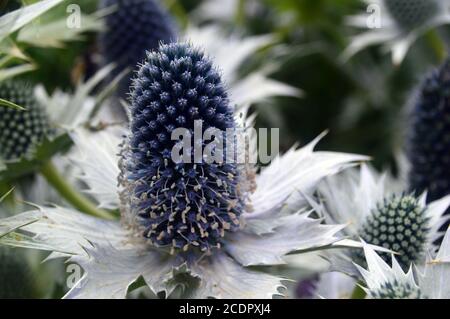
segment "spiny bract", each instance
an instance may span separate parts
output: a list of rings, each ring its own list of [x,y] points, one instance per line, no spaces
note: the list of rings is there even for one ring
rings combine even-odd
[[[440,69],[433,72],[424,82],[420,88],[419,93],[415,101],[414,108],[411,114],[408,142],[408,157],[411,164],[411,168],[409,176],[409,181],[410,189],[419,192],[428,191],[427,201],[434,201],[450,193],[450,78],[450,61],[447,61]]]
[[[410,29],[421,26],[428,22],[428,20],[436,15],[439,11],[439,5],[437,1],[442,1],[440,0],[385,0],[385,4],[391,15],[401,28]]]
[[[172,246],[172,250],[187,250],[192,247],[196,247],[203,251],[210,251],[212,247],[221,247],[221,240],[228,231],[236,230],[240,225],[240,216],[244,205],[240,185],[240,170],[236,164],[221,162],[208,163],[203,160],[199,163],[173,162],[171,156],[172,149],[177,142],[171,139],[171,133],[177,128],[186,128],[194,137],[194,121],[201,121],[203,133],[211,127],[223,131],[235,127],[232,109],[219,74],[210,61],[203,53],[187,44],[175,43],[161,46],[158,52],[148,53],[148,60],[142,65],[135,80],[132,95],[131,118],[131,135],[127,144],[129,150],[124,157],[126,181],[134,185],[132,207],[140,217],[140,221],[145,227],[145,235],[156,246]],[[191,145],[200,141],[195,139]]]
[[[390,198],[384,200],[384,203],[379,203],[372,213],[367,219],[362,226],[359,233],[362,239],[369,244],[380,246],[391,250],[399,254],[397,258],[402,268],[408,269],[412,263],[417,261],[421,257],[424,252],[427,239],[427,234],[429,230],[429,221],[424,212],[424,208],[420,207],[419,200],[412,195],[407,195],[397,196],[395,195]],[[356,252],[356,259],[358,263],[364,260],[362,252]],[[387,253],[380,256],[387,262],[390,262],[390,257]]]
[[[400,283],[396,281],[392,282],[387,282],[377,289],[369,291],[369,297],[373,299],[425,299],[419,288],[408,283]]]
[[[101,32],[99,36],[99,47],[102,58],[104,59],[103,64],[115,63],[117,67],[111,76],[115,76],[127,68],[131,71],[135,70],[138,63],[142,62],[145,58],[146,51],[158,48],[160,42],[168,43],[176,39],[176,30],[175,25],[168,13],[157,3],[153,0],[102,0],[100,3],[100,8],[112,8],[114,11],[106,17],[105,21],[106,27],[105,31]],[[130,76],[125,76],[120,84],[119,91],[119,95],[125,98],[125,95],[128,91],[130,83]]]
[[[6,81],[0,83],[0,98],[7,100],[25,108],[24,111],[4,107],[0,107],[0,158],[7,160],[15,160],[20,158],[27,154],[30,150],[41,142],[49,132],[49,122],[44,108],[36,101],[32,87],[17,81]]]

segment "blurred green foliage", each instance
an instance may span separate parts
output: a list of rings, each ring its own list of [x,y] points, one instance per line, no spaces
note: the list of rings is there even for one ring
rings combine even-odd
[[[225,23],[225,27],[231,30],[237,29],[246,34],[276,33],[279,37],[283,53],[272,56],[282,67],[273,74],[274,78],[301,89],[306,93],[302,99],[288,98],[278,98],[269,106],[262,106],[258,109],[261,115],[259,126],[275,125],[281,128],[282,145],[285,149],[296,142],[306,143],[325,130],[329,130],[329,134],[318,147],[322,149],[360,153],[372,156],[376,167],[395,167],[395,156],[404,149],[404,137],[408,106],[415,88],[426,73],[440,63],[426,39],[420,39],[414,46],[401,66],[397,67],[392,64],[390,56],[377,47],[366,49],[343,65],[337,58],[349,43],[352,35],[357,31],[346,24],[346,17],[365,11],[365,4],[359,0],[265,0],[256,2],[259,9],[243,15],[237,22],[235,18]],[[443,39],[448,39],[449,28],[441,28],[439,31]],[[263,62],[269,60],[264,56]]]
[[[295,142],[306,143],[323,131],[329,129],[329,134],[319,146],[323,149],[369,154],[379,168],[392,165],[395,153],[402,149],[406,110],[412,92],[425,73],[439,63],[426,39],[420,40],[409,53],[404,63],[399,67],[393,66],[388,55],[378,47],[365,50],[345,64],[340,63],[338,57],[348,44],[354,29],[346,25],[345,17],[365,11],[364,4],[359,0],[236,0],[236,13],[226,21],[217,21],[202,16],[204,23],[220,23],[225,30],[237,31],[245,35],[273,33],[278,36],[279,44],[251,60],[248,66],[264,66],[265,61],[276,61],[281,67],[272,76],[276,79],[304,90],[304,98],[278,98],[268,105],[260,105],[257,110],[261,115],[258,122],[260,126],[275,125],[281,128],[282,146],[287,148]],[[94,32],[87,32],[83,41],[69,41],[61,48],[21,47],[24,53],[32,58],[38,69],[23,76],[30,81],[43,84],[50,92],[58,87],[69,91],[73,88],[81,69],[85,73],[96,51]],[[161,0],[177,18],[182,28],[187,21],[192,24],[191,15],[206,1],[182,0]],[[64,4],[42,16],[35,22],[37,26],[44,21],[66,14],[65,10],[67,3],[78,3],[85,14],[95,12],[96,0],[67,0]],[[446,39],[450,31],[443,27],[440,34]]]

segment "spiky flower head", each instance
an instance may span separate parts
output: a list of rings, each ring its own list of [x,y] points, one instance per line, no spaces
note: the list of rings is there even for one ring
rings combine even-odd
[[[126,69],[135,70],[138,63],[142,62],[145,58],[146,51],[158,48],[160,42],[168,43],[176,39],[176,30],[174,22],[167,12],[154,0],[102,0],[100,3],[100,9],[110,8],[115,10],[105,18],[106,29],[99,36],[99,48],[104,64],[116,63],[117,66],[113,75],[115,76]],[[127,76],[120,82],[119,95],[123,97],[128,91],[131,77]]]
[[[430,252],[426,261],[417,265],[421,271],[417,272],[413,272],[413,267],[410,267],[407,272],[400,266],[394,254],[390,266],[369,245],[364,245],[365,256],[367,263],[366,269],[358,265],[356,266],[364,281],[366,288],[363,288],[369,297],[377,299],[449,299],[449,293],[448,276],[450,269],[448,266],[448,261],[450,242],[450,228],[446,234],[442,244],[437,252]]]
[[[209,251],[213,248],[221,246],[222,239],[226,233],[238,229],[240,224],[239,218],[243,209],[244,201],[240,186],[240,169],[236,164],[219,161],[210,162],[203,159],[199,162],[193,158],[194,150],[190,153],[191,163],[173,161],[171,155],[177,141],[172,140],[171,135],[176,128],[186,129],[193,137],[196,123],[201,123],[202,134],[212,128],[224,132],[235,127],[233,112],[219,74],[210,61],[203,53],[187,44],[176,43],[161,46],[157,52],[148,53],[146,62],[142,65],[134,82],[131,110],[131,134],[126,144],[127,150],[124,154],[124,171],[126,182],[132,185],[130,205],[144,230],[144,234],[155,246],[162,247],[169,246],[174,250],[187,250],[195,246],[202,251]],[[203,141],[195,139],[192,144],[197,145]]]
[[[435,16],[439,13],[440,7],[438,2],[442,0],[385,0],[385,5],[393,19],[395,20],[400,27],[409,30],[414,28],[419,27],[427,23],[431,18]]]
[[[36,100],[34,96],[33,88],[20,81],[5,81],[0,83],[0,98],[7,100],[25,108],[25,111],[4,107],[0,108],[0,158],[7,160],[15,160],[21,158],[41,142],[45,137],[49,131],[49,123],[47,115],[44,109]]]
[[[450,193],[450,99],[450,61],[447,61],[441,68],[431,73],[425,80],[421,86],[411,115],[408,142],[408,157],[411,164],[411,168],[409,178],[409,188],[417,192],[428,191],[428,200],[431,201],[442,197]]]
[[[426,247],[429,229],[429,219],[425,214],[425,208],[421,207],[418,199],[412,195],[393,195],[392,197],[385,199],[382,203],[378,203],[377,206],[367,218],[363,224],[360,231],[360,235],[363,240],[368,243],[386,248],[399,254],[397,258],[400,264],[404,269],[408,269],[410,265],[422,257]],[[364,257],[362,251],[358,250],[355,254],[357,263],[363,264]],[[382,256],[387,263],[391,256],[385,254]]]
[[[401,283],[395,280],[392,282],[386,282],[376,289],[369,291],[368,296],[373,299],[426,299],[421,292],[420,288],[416,285],[408,282],[404,283]]]

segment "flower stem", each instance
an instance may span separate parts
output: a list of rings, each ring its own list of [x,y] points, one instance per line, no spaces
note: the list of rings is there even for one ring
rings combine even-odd
[[[437,30],[431,30],[426,34],[426,38],[428,42],[428,43],[433,50],[438,60],[441,62],[445,61],[448,55],[446,44],[444,43]]]
[[[41,167],[41,173],[52,186],[58,191],[60,195],[76,208],[81,211],[87,214],[98,217],[106,219],[114,219],[113,215],[108,212],[98,208],[98,207],[87,198],[75,190],[67,181],[57,170],[55,166],[49,161]]]
[[[351,299],[365,299],[366,295],[366,292],[361,288],[360,283],[358,283],[356,284],[351,296]]]
[[[189,18],[187,13],[183,6],[176,0],[165,0],[165,6],[177,17],[181,24],[183,28],[184,28],[188,27],[189,23]]]
[[[245,22],[246,17],[245,6],[246,5],[245,0],[239,0],[238,3],[235,15],[235,21],[236,25],[243,26]]]

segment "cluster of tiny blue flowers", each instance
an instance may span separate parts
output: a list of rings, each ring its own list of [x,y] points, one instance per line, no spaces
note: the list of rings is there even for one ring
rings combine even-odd
[[[398,253],[397,259],[399,263],[404,269],[408,269],[412,263],[417,262],[424,252],[429,230],[429,219],[424,215],[424,210],[419,204],[418,199],[411,195],[394,196],[388,199],[385,199],[383,203],[378,204],[376,208],[363,224],[359,233],[362,239],[368,243],[386,248]],[[355,251],[357,263],[364,261],[364,257],[362,251]],[[390,256],[382,253],[382,257],[386,262],[390,262]]]
[[[195,247],[204,252],[209,252],[213,248],[220,248],[226,232],[233,231],[239,228],[244,202],[240,187],[240,168],[236,165],[225,161],[210,163],[203,160],[198,163],[191,158],[191,163],[173,161],[171,156],[172,150],[179,141],[172,140],[171,133],[177,128],[186,128],[194,137],[194,121],[201,121],[203,132],[211,128],[218,129],[223,132],[236,126],[225,88],[217,71],[203,53],[187,44],[175,43],[167,45],[161,45],[159,51],[148,53],[147,60],[141,67],[134,82],[131,98],[131,134],[125,145],[130,150],[124,153],[124,174],[128,183],[133,184],[133,209],[138,211],[140,223],[145,227],[144,234],[157,247],[170,246],[172,251],[186,250]]]
[[[442,0],[385,0],[385,4],[391,15],[393,17],[400,27],[407,29],[418,27],[425,23],[439,12],[439,8],[438,1]]]
[[[409,178],[410,189],[419,192],[428,191],[427,200],[433,201],[443,197],[450,193],[450,173],[449,169],[450,163],[450,60],[439,69],[433,72],[424,82],[420,88],[411,116],[408,140],[408,157],[411,164],[411,168]]]
[[[99,36],[99,49],[105,64],[115,63],[117,66],[111,76],[115,76],[127,68],[131,71],[135,70],[137,64],[143,61],[147,50],[157,49],[160,42],[168,43],[176,39],[176,31],[175,24],[170,15],[157,3],[153,0],[102,0],[100,3],[100,9],[110,8],[114,11],[106,17],[105,21],[106,29]],[[119,96],[124,97],[129,90],[130,82],[130,77],[126,75],[121,82],[117,92]]]
[[[24,108],[24,111],[10,108],[0,107],[0,158],[7,160],[15,160],[20,158],[27,154],[30,150],[41,142],[49,132],[49,123],[47,115],[44,109],[36,100],[34,96],[33,88],[19,81],[6,81],[0,83],[0,98],[14,103]]]

